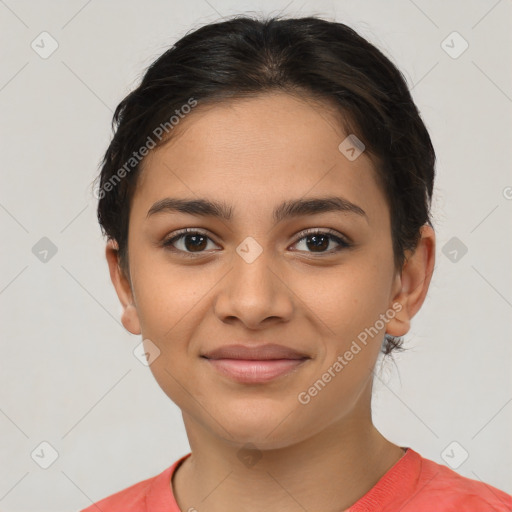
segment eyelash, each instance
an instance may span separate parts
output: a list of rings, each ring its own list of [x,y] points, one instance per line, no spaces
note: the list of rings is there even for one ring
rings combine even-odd
[[[297,251],[300,252],[307,252],[316,256],[331,255],[343,249],[346,249],[352,246],[346,239],[339,236],[335,231],[328,229],[323,230],[315,228],[307,230],[300,233],[300,237],[292,244],[294,245],[311,235],[325,235],[339,244],[339,247],[335,249],[319,253],[315,253],[308,251]],[[184,251],[173,247],[174,243],[188,234],[194,234],[206,236],[207,238],[211,240],[207,233],[196,228],[186,228],[179,231],[172,236],[163,241],[162,246],[170,251],[180,253],[186,257],[195,257],[202,254],[207,251],[195,253]]]

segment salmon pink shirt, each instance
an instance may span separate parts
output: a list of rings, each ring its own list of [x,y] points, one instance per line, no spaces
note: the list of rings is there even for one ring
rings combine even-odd
[[[350,507],[342,512],[512,512],[512,496],[490,485],[460,475],[446,466],[438,464],[422,456],[410,448],[406,448],[406,452],[380,479],[369,491]],[[79,512],[187,512],[180,510],[173,495],[171,481],[173,474],[177,468],[191,453],[178,460],[163,472],[109,496]]]

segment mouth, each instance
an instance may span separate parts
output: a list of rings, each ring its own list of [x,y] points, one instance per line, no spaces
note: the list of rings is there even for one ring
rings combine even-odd
[[[253,342],[249,344],[226,345],[201,355],[214,370],[231,379],[241,383],[265,383],[286,375],[300,368],[305,362],[311,358],[307,355],[289,347],[275,344],[263,344],[259,342],[256,346]]]
[[[302,366],[310,358],[284,359],[266,359],[262,360],[250,359],[212,359],[202,356],[216,371],[240,383],[263,383],[268,382],[288,374]]]

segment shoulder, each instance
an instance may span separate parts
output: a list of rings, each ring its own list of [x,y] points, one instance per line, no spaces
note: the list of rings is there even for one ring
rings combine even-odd
[[[435,510],[447,512],[512,512],[512,496],[497,488],[479,480],[462,476],[448,467],[417,455],[420,462],[420,471],[414,492],[404,507],[403,512],[418,511],[435,504]]]
[[[157,510],[165,510],[168,512],[180,512],[172,491],[172,487],[171,483],[174,472],[184,460],[191,456],[191,451],[177,460],[170,466],[157,475],[134,484],[93,504],[79,512],[151,512]]]
[[[170,467],[160,474],[139,482],[128,487],[104,498],[79,512],[98,512],[99,509],[103,512],[147,512],[146,499],[150,490],[157,479],[169,471]]]

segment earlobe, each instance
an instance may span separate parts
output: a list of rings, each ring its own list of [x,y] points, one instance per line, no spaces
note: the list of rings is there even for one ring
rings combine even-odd
[[[403,336],[409,331],[411,320],[421,307],[427,294],[434,268],[435,258],[435,232],[429,225],[424,225],[421,229],[421,237],[414,252],[408,254],[400,275],[396,276],[395,292],[392,301],[393,308],[396,312],[395,316],[387,325],[386,332],[393,336]]]
[[[121,321],[124,327],[131,333],[136,335],[140,335],[141,331],[140,324],[137,311],[133,304],[129,304],[129,305],[123,308],[123,312],[121,317]]]
[[[121,317],[121,321],[124,327],[132,334],[141,334],[140,323],[137,310],[135,306],[130,280],[124,274],[119,263],[119,254],[117,242],[113,240],[108,240],[106,247],[106,256],[109,268],[110,277],[122,306],[123,310]]]

